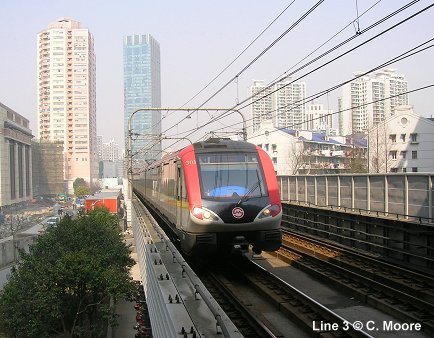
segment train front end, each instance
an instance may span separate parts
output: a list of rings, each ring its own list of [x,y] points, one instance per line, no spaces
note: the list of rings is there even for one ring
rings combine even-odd
[[[184,167],[190,209],[187,229],[183,231],[181,243],[184,251],[192,253],[203,252],[228,252],[236,250],[246,251],[251,244],[254,253],[259,253],[263,250],[268,251],[276,251],[281,245],[281,231],[280,226],[282,214],[282,210],[277,181],[271,159],[263,150],[250,143],[219,139],[197,143],[192,146],[188,156],[181,156]]]

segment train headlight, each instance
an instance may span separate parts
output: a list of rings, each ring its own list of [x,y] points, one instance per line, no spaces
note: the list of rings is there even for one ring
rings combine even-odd
[[[205,208],[198,207],[194,207],[192,210],[192,214],[197,218],[201,220],[216,221],[220,220],[219,219],[219,217],[213,212]]]
[[[273,217],[279,214],[281,210],[281,209],[280,205],[274,204],[273,205],[269,205],[263,209],[261,211],[258,215],[257,218],[261,219],[262,218]]]
[[[271,213],[270,209],[267,208],[262,211],[262,215],[265,217],[267,217],[271,215]]]
[[[203,219],[203,212],[202,208],[198,207],[194,207],[192,212],[194,216],[198,218],[199,219]]]

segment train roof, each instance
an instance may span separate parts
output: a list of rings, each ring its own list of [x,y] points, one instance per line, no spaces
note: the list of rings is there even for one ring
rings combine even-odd
[[[230,139],[220,138],[211,138],[205,141],[193,143],[193,146],[196,153],[214,152],[217,150],[222,150],[226,149],[230,151],[253,151],[257,148],[254,144],[243,141],[235,141]]]
[[[204,153],[229,150],[227,151],[251,152],[256,150],[256,146],[251,143],[243,141],[237,141],[225,138],[211,138],[201,142],[197,142],[181,150],[168,154],[167,154],[160,159],[148,165],[147,167],[152,168],[173,159],[176,159],[182,151],[189,147],[193,146],[195,153]]]

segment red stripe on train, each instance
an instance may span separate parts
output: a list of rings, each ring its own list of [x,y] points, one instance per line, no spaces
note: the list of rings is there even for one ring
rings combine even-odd
[[[185,148],[179,153],[179,157],[181,158],[183,165],[185,175],[186,187],[188,195],[189,203],[189,208],[191,212],[194,207],[201,207],[201,196],[199,178],[195,154],[193,144]]]
[[[275,173],[273,164],[268,154],[264,150],[259,147],[256,147],[259,155],[260,161],[261,162],[267,186],[271,205],[277,205],[281,208],[281,202],[276,174]]]

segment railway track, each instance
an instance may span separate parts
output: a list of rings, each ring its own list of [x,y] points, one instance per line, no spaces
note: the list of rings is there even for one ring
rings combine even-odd
[[[343,290],[364,303],[385,312],[402,321],[422,323],[423,331],[434,332],[434,278],[384,262],[374,257],[349,249],[327,243],[323,241],[284,230],[283,237],[283,247],[275,253],[279,258],[304,271],[322,280],[333,283]]]
[[[199,267],[195,266],[195,271],[214,297],[219,301],[220,305],[231,318],[242,334],[246,337],[277,337],[300,336],[300,332],[306,336],[333,337],[371,337],[367,333],[354,329],[348,321],[325,307],[297,289],[267,271],[253,261],[241,259],[232,259],[231,263],[221,260],[212,264],[208,261]],[[281,316],[278,324],[272,323],[264,313],[274,312],[271,317]],[[320,327],[322,323],[337,323],[340,329],[332,329],[328,327]],[[298,332],[291,332],[291,330],[298,330]],[[245,297],[254,294],[254,296]]]

